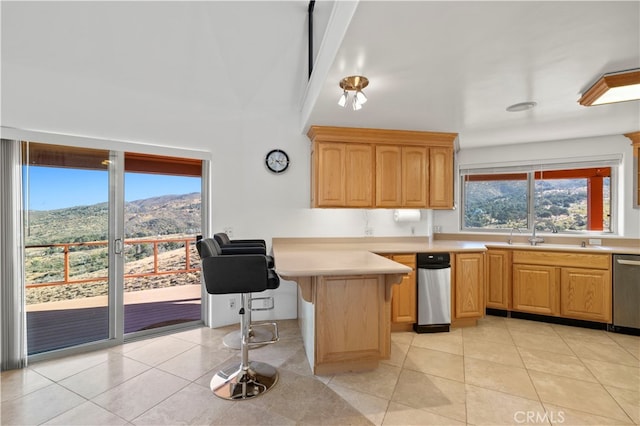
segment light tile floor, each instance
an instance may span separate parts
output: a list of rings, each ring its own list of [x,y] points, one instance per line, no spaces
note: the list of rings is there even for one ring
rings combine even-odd
[[[372,372],[331,376],[313,376],[308,365],[296,321],[280,321],[281,342],[249,351],[251,359],[270,363],[279,369],[280,380],[272,390],[255,400],[231,402],[215,398],[208,389],[210,378],[223,365],[238,358],[238,352],[223,347],[221,338],[236,326],[217,329],[199,328],[126,344],[115,348],[32,364],[27,369],[3,372],[1,377],[2,401],[0,419],[1,425],[20,424],[82,425],[97,424],[137,424],[141,425],[184,424],[240,425],[271,424],[277,425],[300,424],[450,425],[549,424],[581,425],[640,424],[640,337],[506,318],[488,316],[475,327],[434,334],[393,333],[392,357]]]

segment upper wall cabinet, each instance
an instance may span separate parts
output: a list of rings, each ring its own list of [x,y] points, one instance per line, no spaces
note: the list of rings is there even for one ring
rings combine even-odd
[[[633,206],[639,209],[640,205],[640,131],[636,132],[625,134],[625,136],[632,140],[633,148],[633,153],[634,157],[633,159],[634,177],[633,184],[634,188],[633,201]]]
[[[447,133],[316,126],[312,126],[307,134],[312,142],[311,169],[311,207],[415,208],[453,209],[453,144],[457,134]]]

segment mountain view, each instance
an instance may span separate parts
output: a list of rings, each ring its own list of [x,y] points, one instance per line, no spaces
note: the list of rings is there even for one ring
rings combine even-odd
[[[25,239],[26,250],[25,259],[26,284],[64,281],[64,251],[62,247],[32,247],[44,245],[70,243],[106,242],[108,238],[108,203],[100,203],[95,205],[74,207],[45,211],[30,211],[25,217],[26,226]],[[125,274],[147,273],[154,270],[154,245],[150,243],[134,244],[132,239],[159,240],[193,238],[200,233],[200,192],[180,195],[169,195],[144,199],[125,203]],[[108,276],[108,250],[106,244],[90,245],[73,245],[69,247],[69,280],[79,280]],[[27,289],[27,304],[108,294],[106,282],[99,284],[94,281],[84,284],[49,286]],[[175,286],[200,281],[192,274],[183,274],[151,276],[125,280],[126,291]],[[185,269],[185,242],[167,241],[158,244],[158,267],[164,271]],[[191,267],[198,267],[199,258],[192,243],[190,249]]]
[[[494,180],[465,182],[466,190],[464,226],[469,227],[504,229],[518,228],[527,229],[527,182],[523,180]],[[537,229],[550,231],[555,228],[559,231],[568,230],[587,230],[587,186],[586,179],[557,179],[555,180],[537,180],[535,186],[535,212]],[[604,188],[604,211],[605,229],[609,228],[610,196],[610,186],[607,178]]]
[[[169,195],[133,201],[125,203],[125,238],[136,238],[136,237],[196,234],[200,228],[200,192],[180,195]],[[106,202],[87,206],[80,206],[54,210],[40,211],[30,211],[25,219],[27,228],[25,240],[25,245],[37,245],[57,243],[68,243],[107,240],[108,205]]]

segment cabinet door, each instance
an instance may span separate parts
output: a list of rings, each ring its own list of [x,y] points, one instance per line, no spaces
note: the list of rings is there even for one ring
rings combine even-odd
[[[557,284],[558,268],[549,266],[533,265],[513,264],[513,297],[512,306],[513,310],[546,315],[555,315],[558,311],[557,305],[559,293]]]
[[[455,255],[455,293],[455,318],[481,318],[484,314],[484,304],[483,300],[484,284],[484,260],[483,253],[459,253]]]
[[[418,147],[408,146],[402,148],[402,207],[428,208],[428,182],[429,178],[428,171],[428,149],[424,147]]]
[[[412,272],[404,277],[401,283],[392,287],[392,305],[391,309],[392,315],[391,321],[397,323],[415,323],[417,320],[417,294],[416,271],[416,255],[394,255],[389,258],[395,261],[403,264],[412,268]]]
[[[511,281],[511,268],[510,251],[504,250],[488,250],[486,253],[486,265],[487,269],[486,282],[486,307],[491,308],[508,310],[509,308]]]
[[[561,315],[568,317],[579,319],[602,322],[611,322],[611,289],[610,270],[605,270],[574,268],[565,268],[561,269],[560,305]]]
[[[449,209],[453,208],[453,149],[444,147],[433,147],[429,149],[429,208],[438,208]]]
[[[317,207],[344,207],[346,203],[345,180],[346,182],[346,169],[345,165],[346,145],[342,143],[334,143],[318,142],[315,151],[316,161],[316,169],[314,179],[317,187],[315,200]]]
[[[344,182],[345,190],[345,205],[348,207],[373,207],[373,179],[374,167],[373,148],[371,145],[359,144],[346,144],[345,152],[346,162],[345,173],[346,177]]]
[[[389,312],[385,307],[385,283],[384,276],[371,275],[373,276],[332,276],[320,277],[316,286],[315,317],[315,362],[316,366],[324,363],[341,362],[347,360],[370,361],[388,357]]]
[[[376,147],[376,207],[401,207],[402,173],[402,158],[401,147],[397,146],[388,146],[382,145]]]

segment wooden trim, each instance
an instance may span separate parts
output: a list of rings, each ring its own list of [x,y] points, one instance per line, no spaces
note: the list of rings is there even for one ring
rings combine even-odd
[[[540,171],[535,172],[535,179],[565,179],[580,178],[603,177],[611,177],[611,167],[603,167],[601,168],[585,168],[571,169]],[[465,176],[465,181],[492,181],[515,180],[526,180],[528,173],[510,173],[508,174],[495,174],[469,175]]]
[[[640,84],[640,71],[629,72],[611,75],[606,75],[602,77],[586,91],[580,99],[579,103],[584,106],[590,106],[610,88],[631,85]]]
[[[145,154],[139,153],[125,152],[125,172],[137,172],[157,174],[170,175],[201,177],[202,173],[202,160],[198,159],[194,159],[164,156]]]
[[[409,145],[421,145],[453,147],[454,140],[458,137],[458,133],[453,133],[414,131],[364,128],[336,127],[330,126],[311,126],[308,131],[307,135],[311,141],[325,141],[378,144]]]
[[[625,134],[624,135],[632,141],[632,145],[636,146],[640,146],[640,131],[638,131],[634,132]]]
[[[91,170],[107,170],[109,158],[109,151],[105,150],[93,149],[33,142],[22,142],[22,163],[35,166],[73,168]]]
[[[95,170],[107,170],[110,150],[104,150],[31,142],[23,142],[22,158],[23,164],[27,163],[38,166],[72,168]],[[202,177],[202,160],[185,158],[126,152],[125,157],[125,172],[136,172],[183,176]]]

